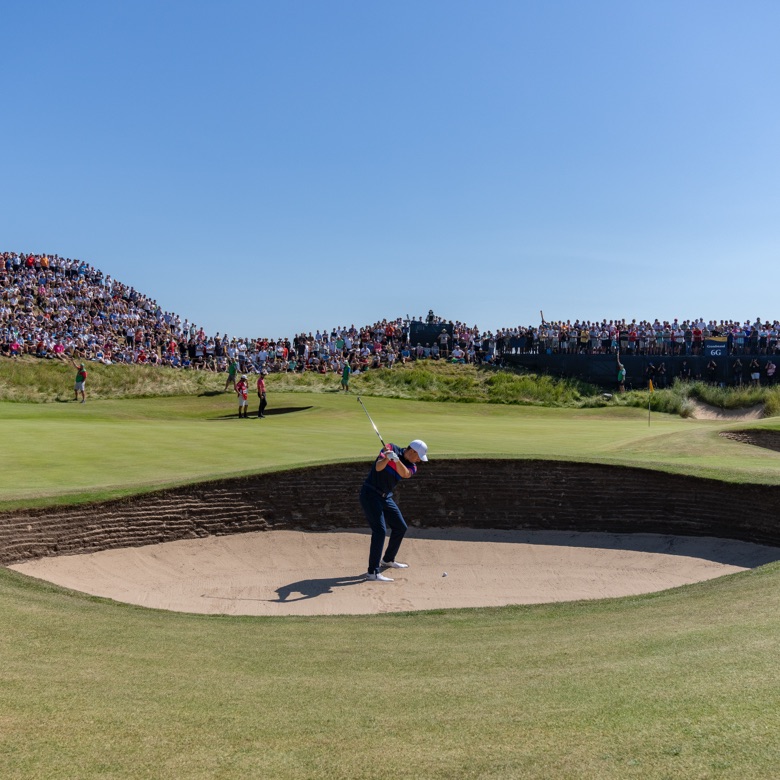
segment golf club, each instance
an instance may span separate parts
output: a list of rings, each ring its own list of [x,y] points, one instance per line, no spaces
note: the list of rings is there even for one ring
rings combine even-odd
[[[377,428],[361,399],[359,395],[356,400],[359,402],[367,416],[374,430],[382,443],[383,449],[386,448],[385,443],[380,434]]]

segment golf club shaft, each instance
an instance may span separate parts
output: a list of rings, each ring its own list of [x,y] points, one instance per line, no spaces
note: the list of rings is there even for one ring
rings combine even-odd
[[[373,428],[380,440],[384,449],[386,447],[385,443],[380,434],[377,427],[373,421],[371,417],[361,399],[358,395],[357,399],[367,416]]]

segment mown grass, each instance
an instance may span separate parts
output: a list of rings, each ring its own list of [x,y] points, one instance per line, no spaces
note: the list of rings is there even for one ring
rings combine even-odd
[[[85,404],[0,404],[0,420],[6,444],[4,467],[0,471],[0,509],[100,500],[186,483],[338,461],[365,461],[380,443],[353,394],[270,392],[266,419],[237,420],[237,403],[232,393],[165,398],[92,400]],[[676,471],[730,481],[780,482],[780,454],[725,439],[717,433],[736,426],[654,413],[649,425],[647,409],[624,407],[584,409],[485,404],[439,403],[365,396],[364,401],[385,439],[404,443],[420,437],[429,443],[432,458],[495,457],[575,460]],[[762,427],[778,427],[780,419],[759,422]]]
[[[0,568],[0,777],[11,780],[83,778],[327,778],[557,778],[564,780],[776,777],[780,633],[780,564],[750,572],[659,594],[599,602],[351,617],[293,618],[203,617],[146,610],[74,594]],[[379,444],[354,396],[329,392],[285,392],[272,384],[268,419],[238,421],[232,394],[130,399],[92,399],[86,404],[0,403],[4,448],[0,488],[3,509],[19,503],[82,500],[223,475],[371,457]],[[780,485],[780,455],[718,437],[725,425],[658,414],[623,406],[589,409],[482,403],[438,403],[373,396],[364,388],[372,415],[387,439],[426,438],[433,458],[477,455],[562,458],[644,466]]]
[[[143,610],[69,593],[0,569],[0,658],[3,662],[0,769],[3,778],[223,778],[272,777],[278,780],[310,778],[545,778],[605,780],[609,778],[775,778],[778,753],[774,735],[779,727],[777,654],[780,650],[780,568],[775,563],[758,571],[654,595],[598,602],[383,615],[371,617],[275,618],[200,617]]]

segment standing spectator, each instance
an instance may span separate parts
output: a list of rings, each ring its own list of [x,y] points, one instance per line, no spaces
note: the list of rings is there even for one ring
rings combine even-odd
[[[625,369],[618,356],[617,361],[617,383],[619,392],[625,392],[626,369]]]
[[[349,392],[349,387],[350,375],[352,371],[350,364],[348,360],[346,360],[342,369],[341,386],[345,393]]]
[[[588,347],[590,339],[590,332],[588,328],[583,324],[579,332],[579,353],[585,353],[588,351]]]
[[[698,323],[693,326],[692,332],[692,340],[693,354],[700,354],[702,350],[703,336],[703,332]]]
[[[449,353],[449,345],[450,337],[445,328],[442,331],[438,338],[439,344],[439,351],[442,357],[446,358]]]
[[[684,354],[688,355],[692,355],[692,350],[693,332],[689,324],[685,324],[684,337],[685,352]]]
[[[757,387],[760,386],[760,365],[758,360],[754,358],[751,362],[749,367],[751,378],[752,384]]]
[[[85,403],[85,385],[87,374],[83,363],[77,363],[71,358],[71,362],[77,370],[75,381],[74,392],[75,396],[73,400],[78,401],[79,393],[81,394],[81,403]]]
[[[265,376],[267,372],[264,368],[259,375],[257,381],[257,391],[259,402],[258,419],[265,417],[264,412],[267,405],[266,391]]]
[[[628,335],[628,348],[629,354],[636,354],[638,350],[639,337],[637,327],[634,323],[632,323],[629,330]]]
[[[226,393],[231,385],[235,392],[236,390],[236,378],[238,366],[237,360],[232,357],[228,365],[228,375],[226,381],[225,388]]]
[[[645,373],[647,377],[648,384],[648,388],[652,389],[656,374],[656,368],[652,361],[648,363],[648,364],[645,370]]]
[[[774,384],[776,371],[776,366],[770,357],[765,366],[765,371],[767,384],[771,386]]]
[[[743,379],[743,365],[740,359],[738,357],[734,363],[732,367],[733,377],[735,386],[741,386]]]
[[[758,354],[759,350],[759,332],[757,327],[753,326],[749,334],[748,341],[748,347],[750,354]]]

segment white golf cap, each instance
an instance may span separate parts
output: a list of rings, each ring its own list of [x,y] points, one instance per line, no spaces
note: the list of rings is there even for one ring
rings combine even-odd
[[[420,440],[413,440],[408,446],[415,451],[419,456],[421,461],[426,462],[428,461],[427,452],[428,447],[424,441]]]

